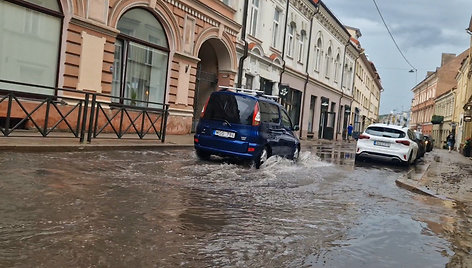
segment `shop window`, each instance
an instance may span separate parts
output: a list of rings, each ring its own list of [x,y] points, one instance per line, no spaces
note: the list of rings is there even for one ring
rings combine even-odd
[[[57,87],[57,78],[62,26],[62,12],[58,3],[56,0],[31,1],[26,0],[18,3],[14,2],[0,1],[0,40],[6,40],[0,44],[0,79],[52,87]],[[20,91],[30,93],[51,95],[55,95],[55,90],[34,87],[14,85],[4,83],[0,83],[0,88]]]
[[[300,113],[302,94],[302,92],[292,88],[288,88],[288,92],[287,93],[282,99],[282,104],[286,109],[294,125],[298,125],[299,123]]]
[[[115,44],[115,54],[113,72],[112,91],[112,95],[116,97],[132,99],[126,101],[122,101],[118,98],[114,98],[113,101],[131,105],[156,107],[160,108],[163,106],[158,104],[149,105],[142,101],[160,103],[164,103],[169,52],[167,40],[163,27],[157,19],[147,10],[137,8],[127,11],[120,19],[117,26],[120,33]]]
[[[245,74],[246,82],[245,88],[248,89],[252,89],[253,81],[254,76],[247,74]]]

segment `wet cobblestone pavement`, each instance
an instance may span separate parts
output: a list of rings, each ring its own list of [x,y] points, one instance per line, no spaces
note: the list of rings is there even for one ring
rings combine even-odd
[[[463,207],[459,208],[453,203],[415,194],[395,186],[395,179],[407,172],[407,168],[380,164],[354,164],[351,145],[335,146],[321,145],[308,148],[302,153],[300,161],[295,164],[285,159],[271,158],[260,170],[215,158],[208,162],[198,160],[191,149],[167,150],[43,153],[0,153],[0,267],[281,267],[443,267],[448,264],[452,267],[470,267],[466,256],[470,251],[470,209]]]

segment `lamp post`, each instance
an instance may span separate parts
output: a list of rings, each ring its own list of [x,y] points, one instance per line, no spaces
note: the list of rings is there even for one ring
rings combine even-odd
[[[417,69],[415,68],[412,69],[411,70],[410,68],[409,73],[415,73],[415,87],[417,83]]]

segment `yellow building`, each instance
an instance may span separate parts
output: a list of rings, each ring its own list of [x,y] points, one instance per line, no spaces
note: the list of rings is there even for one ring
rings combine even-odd
[[[457,78],[458,83],[455,104],[456,102],[454,116],[453,122],[459,122],[456,130],[456,142],[459,148],[462,148],[467,138],[472,138],[472,59],[472,49],[470,49],[469,48],[469,53],[467,58],[463,61],[458,73]],[[470,44],[472,48],[472,19],[471,17],[469,28],[468,26],[467,32],[471,35],[471,39]]]

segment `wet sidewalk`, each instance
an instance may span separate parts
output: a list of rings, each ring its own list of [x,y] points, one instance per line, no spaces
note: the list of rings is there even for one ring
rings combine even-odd
[[[455,151],[449,152],[443,149],[434,149],[433,151],[426,154],[423,160],[425,164],[416,166],[415,169],[406,176],[398,179],[397,184],[402,187],[413,191],[445,199],[450,199],[461,202],[472,203],[472,158],[466,157]]]
[[[74,137],[69,133],[55,133],[49,137],[33,136],[29,133],[15,133],[15,136],[5,137],[0,135],[0,151],[64,151],[87,150],[93,151],[100,150],[127,149],[143,149],[161,147],[193,147],[193,135],[166,135],[165,142],[161,142],[157,137],[147,136],[140,140],[136,135],[130,135],[123,138],[119,139],[115,135],[109,134],[103,134],[98,138],[93,139],[91,143],[86,142],[80,143],[79,139]]]
[[[164,143],[151,135],[147,135],[143,139],[139,139],[136,135],[128,135],[120,139],[113,134],[101,134],[98,138],[92,139],[91,143],[86,142],[82,143],[70,133],[54,133],[47,137],[43,137],[38,133],[26,132],[18,132],[13,135],[8,137],[0,136],[0,151],[63,151],[86,150],[94,151],[101,150],[126,149],[143,149],[165,147],[163,148],[180,147],[193,147],[194,143],[193,140],[194,134],[174,135],[166,135]],[[345,141],[338,141],[315,139],[309,139],[307,140],[301,140],[302,149],[306,146],[310,146],[324,144],[339,144],[348,143]]]

